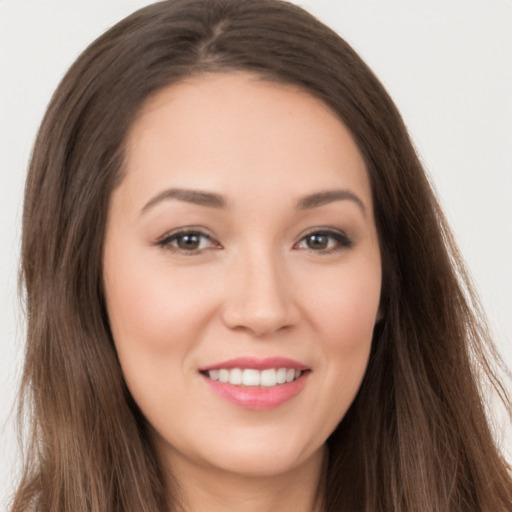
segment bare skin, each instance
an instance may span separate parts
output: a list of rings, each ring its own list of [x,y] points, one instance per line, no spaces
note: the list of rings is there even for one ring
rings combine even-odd
[[[202,471],[197,471],[197,468],[182,468],[183,472],[175,476],[180,483],[181,494],[185,497],[193,496],[193,500],[186,497],[181,505],[181,512],[201,511],[216,512],[257,512],[262,511],[287,512],[291,510],[299,512],[322,512],[321,476],[323,464],[324,453],[317,455],[315,461],[308,461],[300,466],[295,468],[285,476],[281,475],[277,482],[275,477],[248,477],[236,474],[223,474],[214,477],[207,467]]]
[[[162,91],[147,103],[129,133],[125,176],[111,198],[105,245],[104,270],[107,305],[114,340],[128,388],[151,427],[153,441],[163,464],[180,488],[180,500],[186,512],[290,512],[318,512],[321,505],[318,498],[327,439],[350,407],[366,371],[374,325],[378,316],[381,281],[381,264],[370,186],[364,162],[348,130],[323,103],[298,90],[242,73],[198,75]]]

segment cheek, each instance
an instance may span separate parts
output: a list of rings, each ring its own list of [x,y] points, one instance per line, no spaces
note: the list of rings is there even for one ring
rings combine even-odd
[[[362,345],[368,345],[371,340],[379,306],[381,287],[381,276],[380,263],[377,259],[373,264],[352,265],[329,272],[321,278],[310,284],[311,304],[311,313],[317,328],[326,334],[326,341],[336,351],[341,350],[354,351],[363,350]]]
[[[323,360],[321,366],[326,370],[322,377],[323,392],[319,395],[323,398],[316,404],[318,417],[321,417],[321,411],[328,411],[325,424],[326,436],[330,433],[344,416],[356,395],[365,373],[369,357],[379,303],[381,284],[380,265],[375,264],[371,266],[352,266],[349,271],[331,275],[329,286],[316,291],[313,316],[317,330],[322,335],[317,339],[322,346],[321,352]]]
[[[164,258],[151,258],[138,256],[137,249],[116,252],[113,242],[110,246],[111,252],[105,256],[104,272],[107,307],[111,329],[118,356],[127,385],[134,399],[144,413],[161,410],[161,404],[166,403],[171,411],[182,408],[180,397],[186,396],[186,388],[183,379],[196,375],[191,356],[205,334],[205,327],[215,310],[215,290],[204,285],[210,281],[197,269],[172,269]]]
[[[201,277],[197,272],[179,273],[169,271],[162,262],[145,262],[141,265],[136,261],[119,258],[119,264],[110,266],[106,274],[105,283],[107,306],[113,336],[119,351],[128,346],[133,349],[152,351],[161,355],[170,350],[175,350],[194,339],[193,334],[199,330],[199,312],[207,310],[211,301],[211,292],[201,289]]]
[[[106,258],[105,287],[108,314],[115,345],[127,385],[136,403],[152,423],[158,424],[158,419],[168,421],[167,415],[162,413],[162,404],[167,404],[167,414],[183,408],[182,397],[186,396],[185,376],[194,372],[191,366],[189,356],[200,341],[202,325],[212,309],[211,293],[198,293],[200,276],[187,275],[169,271],[165,264],[152,261],[140,263],[133,252],[131,258],[113,258],[114,265],[109,265]]]

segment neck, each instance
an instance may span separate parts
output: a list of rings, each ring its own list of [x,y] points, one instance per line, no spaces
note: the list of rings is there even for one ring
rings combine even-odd
[[[176,509],[176,496],[172,498],[173,510],[181,512],[198,512],[202,511],[215,512],[273,512],[322,512],[322,484],[323,471],[327,456],[326,449],[322,448],[309,459],[283,474],[275,475],[241,475],[205,467],[198,467],[183,460],[174,460],[172,478],[169,479],[174,482],[173,488],[178,496],[179,505]]]

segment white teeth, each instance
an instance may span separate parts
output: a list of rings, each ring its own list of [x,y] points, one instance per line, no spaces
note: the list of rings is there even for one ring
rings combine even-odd
[[[286,382],[286,378],[287,370],[286,368],[279,368],[276,373],[276,380],[278,384],[282,384]]]
[[[272,368],[263,370],[234,368],[232,369],[222,369],[210,370],[206,373],[210,379],[224,383],[229,383],[233,385],[238,385],[254,387],[272,387],[281,384],[293,382],[301,376],[302,371],[291,368]]]
[[[229,383],[234,385],[238,385],[242,384],[243,378],[242,370],[238,368],[235,368],[229,371]]]
[[[271,387],[276,385],[276,370],[274,369],[266,369],[261,372],[261,386],[267,387]]]
[[[260,373],[258,370],[254,369],[244,369],[242,375],[242,382],[244,386],[259,386],[260,384]]]

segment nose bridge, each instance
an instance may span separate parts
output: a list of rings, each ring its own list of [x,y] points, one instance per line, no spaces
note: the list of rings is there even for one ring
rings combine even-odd
[[[254,243],[239,253],[233,265],[233,273],[230,280],[230,289],[225,311],[225,322],[232,328],[246,329],[259,336],[274,332],[284,327],[288,327],[294,323],[293,302],[289,292],[289,284],[287,280],[287,272],[279,253],[267,244]]]

